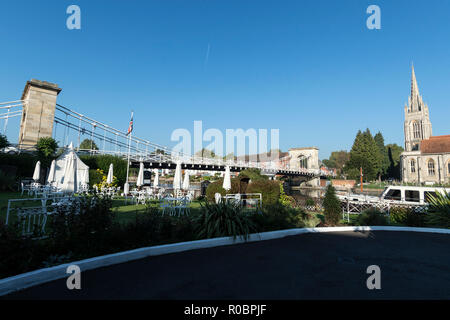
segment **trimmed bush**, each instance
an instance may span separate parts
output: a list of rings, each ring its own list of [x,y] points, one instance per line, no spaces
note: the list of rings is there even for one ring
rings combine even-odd
[[[3,165],[13,166],[17,168],[16,175],[20,178],[32,178],[36,162],[38,161],[38,157],[34,154],[25,153],[17,154],[8,154],[0,153],[0,164]]]
[[[223,183],[223,178],[209,184],[206,190],[206,196],[209,202],[214,202],[215,200],[215,193],[219,193],[223,196],[226,194],[234,194],[239,193],[239,179],[235,178],[231,178],[231,190],[227,191],[222,187]]]
[[[269,205],[273,205],[279,202],[280,194],[280,182],[271,180],[257,180],[250,183],[247,188],[246,193],[262,193],[262,202],[263,206]]]
[[[386,216],[376,208],[371,208],[362,212],[358,217],[357,221],[359,226],[383,226],[388,224],[388,221]]]

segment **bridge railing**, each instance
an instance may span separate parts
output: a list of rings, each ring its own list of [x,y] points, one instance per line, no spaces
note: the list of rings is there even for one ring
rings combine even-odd
[[[79,153],[92,154],[107,154],[119,156],[132,161],[141,162],[159,162],[174,163],[181,162],[184,164],[196,164],[210,166],[225,166],[245,168],[255,168],[267,171],[281,171],[301,173],[316,176],[327,175],[317,169],[291,168],[290,165],[289,157],[264,162],[246,161],[235,159],[212,158],[204,157],[176,152],[166,147],[135,136],[127,135],[125,131],[118,130],[108,125],[79,113],[57,103],[56,108],[54,133],[56,136],[56,126],[61,124],[64,128],[64,133],[63,144],[68,146],[68,129],[74,130],[77,134],[79,147],[82,134],[89,136],[91,140],[98,139],[101,145],[97,146],[101,150],[80,149],[76,149]],[[108,143],[115,150],[109,150],[105,147]]]

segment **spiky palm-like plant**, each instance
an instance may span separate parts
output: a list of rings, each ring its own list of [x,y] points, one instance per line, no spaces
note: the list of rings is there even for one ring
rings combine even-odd
[[[447,192],[441,193],[436,191],[436,196],[430,195],[429,198],[429,205],[427,219],[427,224],[430,226],[444,228],[450,228],[450,194]]]
[[[243,210],[240,205],[229,202],[222,201],[217,204],[205,202],[201,205],[202,207],[200,216],[196,219],[199,227],[198,232],[198,236],[201,238],[208,238],[230,236],[236,237],[239,236],[245,240],[247,240],[250,234],[255,228],[253,223],[248,213]]]

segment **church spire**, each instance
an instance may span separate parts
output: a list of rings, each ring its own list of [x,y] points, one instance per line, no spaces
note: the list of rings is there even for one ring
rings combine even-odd
[[[419,96],[419,91],[417,82],[414,69],[414,65],[412,64],[411,84],[411,98],[413,99]]]
[[[416,77],[413,63],[412,65],[411,78],[411,94],[409,100],[409,108],[410,112],[414,112],[421,111],[423,107],[423,102],[421,96],[420,96]]]

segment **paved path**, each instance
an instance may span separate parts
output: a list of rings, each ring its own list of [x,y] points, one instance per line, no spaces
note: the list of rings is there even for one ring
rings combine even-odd
[[[260,242],[198,250],[147,258],[82,273],[82,289],[71,291],[66,288],[65,279],[55,281],[12,294],[2,298],[25,299],[450,299],[450,236],[441,234],[381,231],[369,232],[346,232],[307,234]],[[374,264],[381,268],[381,290],[367,290],[366,281],[369,276],[366,272],[367,267]]]

